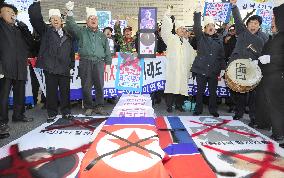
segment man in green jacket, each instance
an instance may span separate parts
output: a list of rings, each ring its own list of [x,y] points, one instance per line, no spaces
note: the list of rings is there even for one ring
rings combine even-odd
[[[81,77],[81,81],[83,96],[83,103],[86,110],[84,115],[92,115],[93,112],[97,114],[103,115],[107,115],[108,113],[104,111],[103,107],[104,103],[104,94],[103,90],[104,84],[104,69],[110,72],[110,67],[112,60],[112,58],[107,38],[98,28],[98,19],[95,8],[86,8],[87,16],[86,27],[81,27],[77,25],[73,17],[74,2],[69,1],[66,5],[67,11],[66,27],[77,37],[78,41],[79,53],[80,57],[79,70],[79,76]],[[93,85],[96,93],[96,97],[95,98],[96,102],[94,105],[92,98],[92,89]],[[106,67],[104,66],[106,63]]]

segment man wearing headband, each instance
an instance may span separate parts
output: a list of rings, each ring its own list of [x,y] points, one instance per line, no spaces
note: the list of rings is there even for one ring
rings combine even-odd
[[[192,72],[196,74],[197,88],[196,102],[196,106],[195,110],[193,114],[197,116],[198,115],[202,114],[203,110],[203,96],[206,88],[207,82],[210,95],[209,100],[209,107],[208,107],[210,114],[215,117],[219,117],[217,110],[216,93],[218,81],[218,76],[224,74],[225,64],[225,60],[223,44],[223,39],[219,36],[218,36],[216,32],[214,18],[207,16],[204,17],[204,31],[202,31],[201,20],[201,6],[199,3],[194,13],[194,23],[193,30],[196,38],[197,44],[197,55],[194,61],[192,68]]]
[[[60,99],[60,103],[61,113],[64,119],[72,119],[71,113],[70,98],[70,69],[74,67],[75,54],[74,53],[72,39],[71,35],[63,28],[63,21],[61,17],[60,9],[49,9],[49,17],[50,25],[45,24],[41,12],[40,2],[34,2],[29,8],[29,15],[31,23],[34,28],[40,35],[41,43],[37,62],[36,67],[40,68],[44,70],[46,86],[46,105],[48,116],[47,122],[51,122],[55,119],[58,114],[58,89],[59,87]]]
[[[79,68],[79,74],[81,78],[82,91],[83,95],[83,103],[86,110],[85,115],[91,115],[93,112],[97,114],[104,115],[109,115],[103,108],[104,104],[104,72],[109,73],[112,60],[112,56],[110,50],[108,40],[104,33],[100,32],[98,28],[98,18],[97,13],[95,8],[91,8],[87,7],[86,10],[87,15],[86,18],[87,27],[81,27],[74,21],[73,14],[74,2],[69,1],[66,5],[67,11],[68,9],[66,24],[67,28],[71,30],[74,33],[78,40],[79,48],[80,61]],[[92,90],[93,85],[94,86],[95,92],[96,98],[95,96],[96,103],[93,103]]]

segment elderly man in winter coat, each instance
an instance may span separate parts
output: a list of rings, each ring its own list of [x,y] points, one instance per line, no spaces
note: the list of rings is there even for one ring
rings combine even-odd
[[[0,8],[1,15],[0,16],[0,70],[1,74],[0,85],[0,139],[4,138],[9,136],[9,128],[7,124],[9,120],[8,115],[8,102],[9,94],[12,87],[13,89],[13,111],[12,122],[29,122],[33,120],[32,118],[28,118],[24,116],[25,106],[25,85],[27,77],[27,60],[29,53],[29,46],[31,46],[33,41],[32,35],[25,24],[16,20],[17,10],[14,6],[9,4],[3,3]]]
[[[225,58],[224,54],[223,41],[222,37],[217,35],[213,19],[205,15],[204,22],[204,32],[202,31],[201,22],[201,5],[199,4],[194,14],[194,23],[193,30],[195,34],[197,43],[197,55],[194,62],[191,71],[196,74],[197,87],[196,106],[195,110],[194,115],[198,115],[202,114],[203,108],[203,97],[206,87],[207,82],[210,94],[209,101],[209,113],[215,117],[219,117],[217,110],[216,92],[217,88],[218,81],[218,77],[220,74],[221,70],[223,70],[221,75],[225,74],[224,73],[225,65]]]
[[[95,8],[86,8],[87,16],[87,27],[81,27],[74,21],[73,14],[74,2],[69,1],[66,5],[67,10],[68,10],[67,14],[66,27],[73,32],[78,40],[79,48],[80,61],[79,68],[79,74],[81,78],[81,82],[83,93],[83,103],[86,110],[85,115],[91,115],[93,112],[97,114],[104,115],[109,114],[103,109],[104,103],[104,68],[108,74],[109,73],[112,60],[112,56],[110,50],[107,37],[98,28],[98,19],[97,14]],[[94,85],[96,96],[96,103],[94,104],[92,99],[92,86]]]
[[[264,116],[257,113],[256,122],[257,126],[262,129],[269,128],[271,123],[272,129],[272,139],[279,141],[284,141],[284,93],[283,95],[284,87],[284,4],[274,8],[273,11],[274,17],[272,21],[272,27],[273,35],[263,48],[262,55],[259,59],[262,71],[263,77],[261,82],[258,87],[262,90],[257,89],[257,95],[261,95],[264,100],[260,103],[256,102],[257,111],[264,111]]]
[[[70,97],[70,69],[74,67],[75,54],[73,49],[72,38],[68,32],[63,28],[63,23],[59,9],[49,9],[49,20],[51,24],[50,26],[44,23],[41,11],[40,2],[34,2],[29,8],[29,15],[31,23],[34,28],[40,36],[41,40],[41,44],[36,67],[41,68],[44,70],[46,85],[46,106],[48,114],[47,122],[52,122],[58,114],[58,87],[59,89],[60,97],[61,113],[63,118],[70,119],[72,118],[71,114]]]
[[[268,40],[268,36],[260,31],[260,26],[262,22],[262,17],[255,15],[250,17],[247,21],[245,26],[243,22],[238,8],[236,4],[238,0],[229,0],[232,5],[232,11],[235,22],[236,28],[236,33],[238,37],[236,45],[234,50],[232,53],[229,63],[237,59],[248,59],[257,60],[260,55],[265,42]],[[235,113],[234,120],[238,120],[243,117],[245,111],[246,101],[247,94],[232,92],[233,97],[235,102]],[[251,121],[249,125],[255,128],[255,91],[248,92],[249,98],[249,114]]]
[[[176,107],[179,111],[183,111],[182,104],[184,96],[188,96],[188,83],[190,75],[190,69],[193,62],[195,56],[195,52],[184,36],[185,34],[185,30],[184,26],[181,22],[177,21],[175,23],[175,27],[176,35],[172,34],[173,25],[172,21],[169,16],[170,11],[169,8],[164,17],[162,22],[161,31],[161,36],[164,42],[167,46],[167,50],[166,54],[167,58],[166,69],[166,78],[165,91],[163,92],[167,94],[166,103],[168,108],[167,109],[168,112],[172,112],[172,106],[176,97]]]

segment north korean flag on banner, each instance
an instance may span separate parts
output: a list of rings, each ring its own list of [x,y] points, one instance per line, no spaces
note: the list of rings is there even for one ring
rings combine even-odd
[[[155,126],[152,124],[154,119],[142,119],[126,118],[122,120],[121,118],[110,118],[100,132],[83,159],[80,169],[79,177],[90,178],[109,178],[113,177],[117,178],[121,177],[126,178],[146,178],[144,177],[166,178],[170,177],[167,171],[164,167],[162,161],[165,155],[164,151],[159,147],[159,139],[157,135]],[[136,119],[138,123],[134,123]]]

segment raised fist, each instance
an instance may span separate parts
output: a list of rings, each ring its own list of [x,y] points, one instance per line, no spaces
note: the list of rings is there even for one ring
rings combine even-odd
[[[201,2],[199,1],[196,3],[194,3],[194,11],[197,12],[201,12],[202,6],[201,7]]]
[[[66,3],[65,6],[68,11],[72,11],[74,7],[74,2],[70,1]]]

